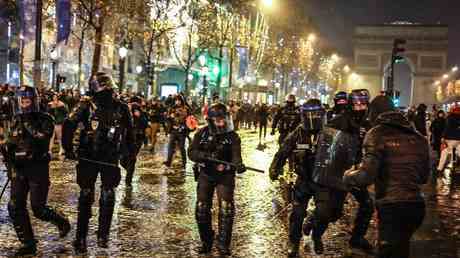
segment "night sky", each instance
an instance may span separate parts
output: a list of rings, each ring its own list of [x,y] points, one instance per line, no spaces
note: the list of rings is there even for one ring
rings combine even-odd
[[[321,35],[325,39],[342,54],[351,58],[353,53],[352,46],[352,38],[354,26],[362,24],[379,24],[388,23],[396,21],[405,21],[429,24],[444,24],[449,26],[449,65],[460,65],[460,0],[300,0],[304,13],[312,19],[312,21],[317,27]]]

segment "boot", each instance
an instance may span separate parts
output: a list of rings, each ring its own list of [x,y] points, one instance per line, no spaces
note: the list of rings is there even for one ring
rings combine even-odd
[[[313,247],[314,250],[317,255],[319,255],[323,254],[324,250],[324,246],[321,237],[317,238],[318,237],[312,237]]]
[[[202,244],[200,248],[198,249],[198,253],[201,254],[207,254],[211,252],[213,246],[214,238],[214,231],[210,231],[212,232],[210,237],[208,237],[208,239],[204,241],[202,239]]]
[[[362,251],[366,254],[374,254],[374,247],[370,244],[368,240],[362,237],[358,238],[352,238],[349,242],[350,246],[352,249],[356,249]]]
[[[81,238],[83,239],[76,239],[73,243],[73,245],[76,255],[83,255],[87,253],[87,249],[86,238],[85,239]]]
[[[293,243],[290,241],[289,240],[288,249],[288,257],[291,258],[297,258],[299,254],[299,243],[297,242],[298,243]]]
[[[21,247],[15,252],[15,257],[31,256],[35,256],[37,251],[37,247],[36,246],[37,241],[35,240],[30,240],[23,242]]]
[[[309,216],[308,216],[303,225],[303,233],[305,236],[309,236],[310,235],[313,228],[314,223],[313,219],[315,218],[311,215]]]
[[[101,194],[100,203],[99,225],[97,235],[97,243],[100,248],[107,248],[108,246],[109,236],[111,225],[114,210],[115,198],[115,194],[113,189],[103,189]]]
[[[58,227],[59,235],[60,238],[65,238],[70,231],[71,230],[71,226],[68,219],[66,218],[64,214],[51,208],[47,207],[46,206],[44,213],[45,216],[42,218],[46,221],[49,221],[54,225]]]
[[[218,240],[217,247],[220,255],[227,256],[231,255],[231,251],[230,248],[232,232],[234,216],[234,206],[232,202],[222,201],[219,213],[219,220],[218,227],[219,231],[218,234]]]

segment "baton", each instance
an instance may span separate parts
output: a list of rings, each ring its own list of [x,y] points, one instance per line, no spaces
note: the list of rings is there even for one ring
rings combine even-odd
[[[208,161],[219,163],[230,166],[237,168],[238,166],[236,164],[229,162],[212,158],[206,158],[207,162]],[[262,170],[250,167],[245,166],[247,170],[249,170],[260,173],[266,173]]]
[[[0,202],[6,189],[10,181],[10,178],[8,178],[4,186],[0,195]]]
[[[81,160],[96,164],[102,165],[109,166],[117,168],[119,168],[119,166],[111,163],[103,162],[89,159],[83,158],[79,158],[79,160]]]

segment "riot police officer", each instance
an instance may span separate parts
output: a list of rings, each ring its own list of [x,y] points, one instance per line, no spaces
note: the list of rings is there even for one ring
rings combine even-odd
[[[322,129],[325,112],[319,100],[315,99],[311,99],[301,106],[300,110],[302,123],[292,132],[287,136],[274,158],[270,167],[270,179],[277,180],[278,176],[282,174],[283,167],[288,157],[294,154],[295,173],[298,175],[293,190],[293,208],[290,217],[289,240],[289,257],[298,257],[299,246],[302,235],[302,224],[306,216],[306,211],[309,201],[314,195],[316,187],[312,181],[311,174],[313,170],[316,150],[316,145],[320,131]]]
[[[348,189],[342,182],[343,173],[352,166],[359,163],[361,159],[361,147],[364,136],[370,125],[366,119],[367,109],[369,101],[369,92],[366,90],[353,90],[349,97],[349,102],[351,106],[348,110],[338,114],[331,120],[323,131],[320,137],[316,160],[317,164],[313,173],[313,181],[321,187],[316,193],[316,205],[314,214],[314,218],[309,219],[305,228],[305,233],[309,235],[311,227],[313,228],[312,239],[315,245],[315,252],[320,253],[323,251],[321,238],[327,228],[329,223],[337,221],[342,215],[343,207],[347,193],[350,192],[359,204],[359,208],[356,216],[351,238],[349,242],[351,249],[362,251],[366,253],[373,253],[373,247],[364,237],[367,231],[374,209],[374,205],[367,188],[358,188]]]
[[[64,123],[63,132],[63,144],[67,158],[75,158],[72,139],[76,128],[80,123],[80,144],[78,149],[77,182],[80,187],[76,238],[73,244],[77,253],[85,253],[87,249],[86,241],[92,205],[94,203],[95,185],[98,175],[101,174],[101,189],[99,219],[97,235],[97,243],[100,248],[108,248],[109,235],[115,201],[115,189],[119,184],[121,177],[120,170],[118,166],[120,154],[123,150],[133,153],[135,139],[132,118],[128,106],[113,97],[114,93],[114,85],[110,76],[104,73],[98,73],[90,83],[93,94],[92,101],[81,101],[74,111]]]
[[[201,253],[209,253],[212,248],[214,240],[214,232],[212,228],[212,212],[213,194],[216,189],[219,205],[217,247],[221,255],[230,255],[230,247],[233,223],[235,214],[234,198],[235,178],[235,173],[243,173],[245,168],[242,162],[241,151],[241,141],[237,133],[234,132],[233,123],[226,106],[221,103],[215,103],[210,108],[208,112],[208,125],[198,131],[195,135],[188,151],[190,159],[195,162],[200,164],[200,169],[198,178],[196,212],[195,214],[202,245],[199,251]],[[222,161],[231,162],[233,166],[222,164],[217,161]]]
[[[141,105],[142,100],[138,97],[132,97],[129,102],[129,106],[132,114],[136,141],[135,143],[135,147],[131,153],[127,153],[121,160],[121,164],[126,170],[126,175],[125,182],[127,187],[131,187],[133,175],[134,174],[137,156],[143,144],[146,137],[146,130],[148,126],[148,119],[146,113],[142,110]]]
[[[280,134],[278,142],[281,146],[281,144],[289,133],[293,131],[299,125],[300,121],[300,114],[298,109],[296,105],[296,98],[294,94],[289,94],[286,98],[286,105],[277,111],[276,115],[274,117],[272,126],[272,130],[271,134],[274,135],[277,127]]]
[[[186,156],[185,143],[188,132],[188,129],[186,123],[186,117],[190,114],[190,110],[187,108],[185,100],[182,95],[177,95],[175,98],[175,106],[170,109],[168,113],[169,129],[169,138],[167,160],[163,164],[170,168],[172,161],[173,157],[176,150],[176,146],[180,146],[179,147],[181,153],[182,163],[182,168],[185,169],[187,157]]]
[[[51,116],[45,113],[39,111],[39,98],[36,89],[28,86],[22,86],[17,90],[16,94],[13,120],[10,135],[2,136],[6,141],[2,148],[2,152],[5,157],[11,182],[11,191],[10,200],[8,204],[8,210],[18,237],[23,246],[17,251],[16,255],[20,256],[27,255],[35,255],[37,250],[36,246],[36,242],[27,209],[27,196],[30,191],[30,200],[33,213],[36,218],[45,221],[50,222],[58,227],[59,233],[61,238],[65,237],[70,230],[70,225],[68,220],[63,214],[46,205],[50,183],[49,174],[49,168],[50,156],[48,152],[49,143],[54,130],[54,122]]]

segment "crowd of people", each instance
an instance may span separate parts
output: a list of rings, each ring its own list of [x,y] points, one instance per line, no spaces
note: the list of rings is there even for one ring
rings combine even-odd
[[[295,95],[289,94],[284,106],[232,101],[224,104],[216,95],[201,107],[181,93],[161,99],[157,97],[150,99],[130,94],[117,94],[111,76],[98,72],[89,82],[89,91],[83,95],[78,91],[66,90],[58,92],[25,86],[16,88],[5,84],[0,87],[1,110],[0,148],[11,182],[11,193],[8,209],[15,230],[22,245],[16,255],[34,255],[38,249],[28,214],[26,200],[30,191],[33,216],[58,226],[60,237],[64,237],[70,232],[70,223],[64,214],[47,205],[49,183],[49,164],[54,153],[66,158],[76,160],[77,182],[80,188],[76,235],[73,244],[76,254],[85,254],[87,250],[87,239],[92,207],[95,200],[95,183],[100,174],[101,188],[97,237],[97,247],[108,248],[111,224],[115,205],[116,190],[122,178],[119,164],[126,170],[125,187],[131,187],[138,154],[144,145],[151,153],[157,152],[158,136],[161,130],[168,138],[168,152],[163,166],[172,167],[177,148],[181,155],[181,169],[185,170],[188,159],[195,163],[193,167],[197,184],[197,196],[195,216],[202,245],[198,251],[203,254],[209,253],[215,244],[221,255],[231,255],[231,240],[235,211],[235,175],[247,171],[241,155],[241,140],[237,129],[259,130],[259,146],[264,142],[268,126],[272,135],[279,131],[278,149],[270,166],[269,177],[274,181],[291,173],[295,174],[288,201],[293,206],[289,221],[288,257],[298,257],[300,241],[303,235],[311,235],[315,253],[322,254],[325,248],[322,238],[329,225],[341,218],[346,197],[349,193],[359,205],[349,243],[351,249],[384,258],[409,257],[409,241],[425,217],[425,206],[420,186],[427,183],[431,171],[429,142],[439,158],[438,172],[442,173],[451,153],[460,146],[460,107],[454,106],[445,119],[444,111],[434,110],[435,115],[430,119],[423,104],[405,113],[395,108],[390,96],[380,95],[371,100],[369,92],[365,89],[336,93],[332,109],[313,98],[299,105]],[[378,217],[379,241],[377,251],[365,237],[373,214],[376,209]],[[218,202],[218,229],[212,229],[213,194],[216,190]],[[314,213],[306,213],[310,201],[315,203]],[[370,196],[368,185],[375,185],[375,199]],[[290,165],[288,170],[283,169],[286,162]]]

